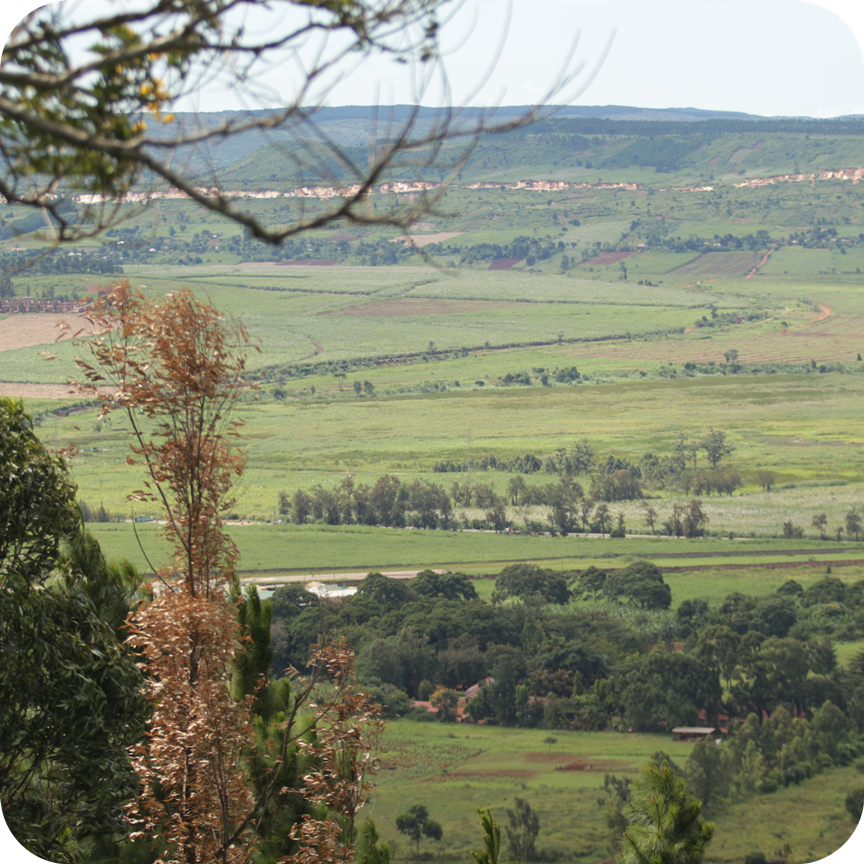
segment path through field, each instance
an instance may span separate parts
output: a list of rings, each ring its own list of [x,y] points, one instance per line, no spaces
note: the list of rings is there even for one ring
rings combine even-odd
[[[769,259],[774,250],[775,247],[772,247],[763,257],[756,265],[745,277],[747,279],[753,278],[757,273],[760,267],[764,266],[764,265]]]

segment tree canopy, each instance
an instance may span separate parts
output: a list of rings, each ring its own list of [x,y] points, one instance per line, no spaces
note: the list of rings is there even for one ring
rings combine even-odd
[[[63,458],[49,454],[33,433],[31,421],[20,404],[0,397],[0,658],[0,687],[3,709],[0,713],[0,804],[10,828],[28,849],[51,860],[64,859],[67,845],[109,835],[123,827],[123,805],[136,788],[128,753],[143,731],[145,708],[140,692],[142,680],[132,653],[122,647],[120,633],[136,582],[132,568],[108,565],[93,537],[83,534],[71,484]]]

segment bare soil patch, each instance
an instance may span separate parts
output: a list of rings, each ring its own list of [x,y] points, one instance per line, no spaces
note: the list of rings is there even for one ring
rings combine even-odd
[[[565,771],[592,772],[594,771],[607,773],[611,771],[625,771],[629,768],[629,763],[621,760],[590,760],[582,758],[583,759],[577,759],[565,765],[559,766],[554,770]]]
[[[31,346],[53,344],[59,338],[69,338],[83,328],[85,332],[90,332],[87,321],[81,316],[71,314],[29,313],[27,314],[14,314],[0,320],[0,351],[8,351]],[[63,331],[59,325],[63,322],[70,324],[70,329]]]
[[[404,298],[361,304],[326,313],[332,315],[375,316],[424,316],[466,314],[521,305],[517,303],[504,301],[471,301]]]
[[[0,395],[12,398],[62,399],[81,398],[83,394],[75,387],[67,385],[29,384],[0,382]]]
[[[402,235],[389,242],[402,242],[403,244],[411,242],[418,248],[422,248],[428,245],[446,241],[462,234],[466,232],[440,232],[435,234],[415,235]]]
[[[760,267],[762,267],[767,262],[774,250],[773,246],[763,257],[753,269],[747,274],[745,278],[749,279],[754,277],[757,273]]]
[[[618,251],[614,252],[605,252],[592,258],[579,263],[602,266],[615,264],[637,253],[631,251]]]

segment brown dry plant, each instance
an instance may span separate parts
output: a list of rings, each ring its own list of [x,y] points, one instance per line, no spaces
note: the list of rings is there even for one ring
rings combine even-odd
[[[290,791],[302,794],[318,817],[296,822],[290,835],[299,850],[281,860],[305,864],[353,859],[356,817],[376,763],[370,748],[380,728],[365,694],[358,692],[353,678],[353,652],[344,644],[322,643],[314,654],[311,677],[293,682],[286,710],[276,718],[255,717],[255,697],[270,684],[263,676],[255,693],[233,699],[230,686],[236,658],[245,650],[229,591],[238,551],[224,529],[223,516],[233,502],[232,489],[245,464],[237,442],[239,425],[230,414],[242,392],[248,336],[242,327],[185,291],[150,300],[124,281],[100,298],[89,315],[97,333],[86,339],[94,362],[79,361],[86,388],[100,399],[104,414],[122,408],[130,421],[133,439],[129,461],[144,466],[148,480],[130,499],[160,503],[166,517],[164,532],[174,549],[170,567],[154,568],[157,580],[127,622],[130,643],[138,653],[152,709],[144,741],[134,748],[133,766],[141,782],[139,796],[126,807],[133,839],[150,838],[159,852],[157,864],[239,864],[249,861],[265,816],[280,801],[279,780],[290,753],[302,754],[311,769]],[[275,721],[278,728],[256,738],[256,728]],[[318,704],[311,701],[315,693],[325,694]]]

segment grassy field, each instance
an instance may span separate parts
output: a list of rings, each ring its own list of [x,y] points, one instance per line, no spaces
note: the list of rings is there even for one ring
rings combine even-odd
[[[528,561],[563,570],[590,566],[621,567],[645,555],[662,567],[698,567],[700,571],[689,574],[669,573],[670,583],[680,586],[680,600],[706,593],[719,598],[736,589],[725,586],[759,582],[758,594],[771,592],[791,575],[803,584],[820,579],[829,563],[842,579],[864,578],[864,564],[838,568],[837,562],[864,559],[864,544],[848,543],[820,543],[810,540],[740,540],[731,542],[720,538],[680,539],[665,537],[640,537],[618,540],[576,536],[554,538],[474,532],[418,531],[352,526],[261,524],[228,526],[241,554],[240,572],[256,571],[331,574],[379,569],[421,569],[428,566],[460,569],[475,575],[498,572],[507,562]],[[145,554],[155,565],[164,561],[166,549],[157,524],[94,523],[89,526],[109,557],[126,557],[142,568],[146,566]],[[791,565],[789,569],[766,570],[760,566],[771,562]],[[705,569],[733,565],[736,571]],[[136,531],[144,551],[138,546]]]
[[[712,531],[742,535],[777,532],[789,517],[807,530],[813,513],[825,511],[833,525],[849,507],[861,503],[864,457],[860,409],[864,395],[864,375],[827,375],[716,376],[552,387],[492,387],[375,398],[296,399],[242,404],[239,414],[245,420],[244,445],[249,465],[238,491],[237,513],[245,518],[274,518],[279,492],[337,483],[346,474],[354,474],[358,482],[369,482],[382,473],[395,473],[405,480],[431,472],[437,460],[479,458],[491,452],[499,458],[532,452],[543,457],[584,437],[591,442],[600,460],[612,452],[637,461],[645,452],[670,453],[680,431],[695,438],[711,427],[726,430],[737,449],[729,463],[745,475],[762,466],[777,472],[777,483],[813,483],[789,493],[761,493],[756,486],[745,487],[746,495],[706,499]],[[80,452],[72,462],[73,475],[86,502],[128,515],[124,497],[141,483],[141,474],[124,463],[129,440],[125,420],[119,414],[100,426],[95,407],[64,417],[42,413],[40,435],[51,446],[77,445]],[[636,503],[622,505],[631,530],[644,531],[640,509]],[[499,471],[479,475],[503,491],[509,476]],[[447,488],[460,475],[431,476]],[[655,507],[660,512],[672,506],[665,496]],[[540,473],[529,482],[548,482],[554,479]],[[38,412],[46,403],[34,402],[31,409]],[[847,486],[815,484],[843,481]]]
[[[774,252],[752,280],[743,278],[759,252],[669,252],[656,239],[753,234],[760,229],[779,237],[817,220],[834,223],[838,238],[858,239],[862,187],[836,181],[736,189],[728,180],[698,193],[677,187],[675,176],[646,178],[637,170],[639,188],[630,190],[589,187],[544,193],[521,189],[454,189],[447,197],[461,216],[422,224],[420,234],[452,229],[460,235],[432,249],[441,264],[458,257],[448,246],[509,242],[520,234],[561,247],[528,269],[490,272],[480,268],[440,269],[412,259],[398,266],[282,267],[264,263],[246,264],[213,245],[202,265],[180,266],[157,254],[152,265],[125,265],[132,283],[155,293],[190,286],[242,320],[262,352],[250,354],[250,367],[261,379],[260,401],[242,404],[248,465],[234,512],[241,517],[274,518],[279,492],[337,483],[349,472],[361,483],[392,472],[404,480],[428,476],[436,461],[536,453],[542,457],[584,436],[602,460],[610,453],[638,461],[645,452],[668,453],[680,433],[700,437],[709,427],[725,430],[736,449],[728,464],[744,475],[743,495],[705,500],[710,530],[719,535],[776,534],[789,518],[809,532],[811,516],[824,511],[833,530],[851,506],[860,506],[864,469],[862,426],[864,302],[863,247],[802,248],[786,245]],[[93,409],[62,418],[51,412],[58,406],[28,400],[28,409],[42,414],[40,434],[51,446],[77,445],[72,471],[86,502],[128,515],[125,496],[140,483],[140,475],[124,465],[127,439],[121,417],[99,424]],[[57,383],[74,374],[73,345],[47,343],[0,352],[0,381]],[[186,240],[201,230],[220,232],[216,224],[180,202],[161,202],[153,231],[177,229]],[[74,274],[16,278],[18,293],[79,292],[106,278]],[[733,170],[765,168],[767,155],[753,140],[722,154]],[[632,254],[619,264],[577,263],[600,242],[616,243],[624,236]],[[540,386],[540,371],[577,366],[582,376],[578,385]],[[767,316],[745,323],[696,328],[695,323],[716,314],[749,312]],[[749,478],[766,467],[785,488],[763,494]],[[639,505],[622,504],[629,531],[645,530]],[[533,386],[500,386],[506,373],[530,373]],[[372,383],[376,398],[353,398],[353,381]],[[661,514],[680,499],[664,491],[655,507]],[[498,473],[481,477],[502,492],[509,476]],[[723,357],[731,348],[738,352],[737,373]],[[572,255],[574,266],[562,273],[563,252]],[[264,213],[271,204],[251,200],[248,206]],[[432,477],[447,486],[457,475]],[[375,357],[410,354],[397,362]],[[300,376],[293,367],[315,363]],[[390,235],[361,231],[363,239]],[[651,235],[654,248],[638,246]],[[45,351],[59,358],[46,364]]]
[[[482,835],[475,807],[490,807],[497,821],[506,824],[506,811],[517,797],[527,799],[540,818],[541,829],[537,843],[543,861],[543,850],[564,852],[566,859],[586,864],[607,859],[606,832],[600,821],[597,802],[606,772],[633,778],[652,753],[661,749],[683,766],[693,745],[672,741],[669,736],[555,731],[555,744],[546,744],[547,731],[397,721],[389,723],[382,741],[382,767],[366,811],[375,818],[385,838],[394,846],[397,861],[414,858],[410,841],[395,830],[395,817],[414,804],[426,804],[432,818],[443,824],[442,842],[423,841],[422,848],[434,861],[466,861],[470,849],[481,849]],[[838,849],[854,829],[842,803],[850,790],[860,783],[860,775],[852,767],[830,771],[800,785],[733,805],[715,816],[716,832],[704,864],[739,864],[747,854],[761,849],[771,858],[778,847],[791,846],[790,864],[816,860]]]

